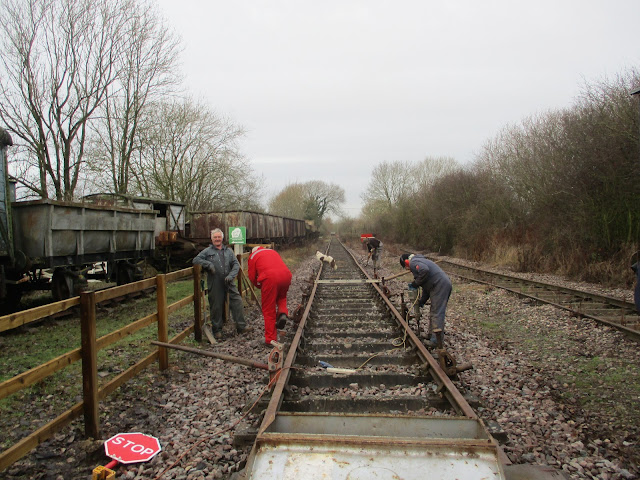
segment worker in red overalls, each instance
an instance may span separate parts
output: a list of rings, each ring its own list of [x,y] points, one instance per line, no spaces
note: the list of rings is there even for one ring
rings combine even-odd
[[[277,330],[285,327],[288,317],[287,300],[286,296],[291,282],[292,274],[277,252],[271,249],[258,246],[254,247],[248,261],[248,276],[253,285],[261,289],[261,299],[265,330],[265,345],[271,345],[270,341],[277,341]]]

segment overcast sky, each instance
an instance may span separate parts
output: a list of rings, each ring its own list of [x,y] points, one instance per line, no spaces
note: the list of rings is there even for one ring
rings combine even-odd
[[[346,191],[345,213],[357,217],[362,202],[360,196],[368,184],[372,167],[384,161],[419,161],[428,156],[450,156],[467,165],[486,142],[503,128],[538,112],[571,106],[583,83],[614,76],[628,68],[640,66],[640,0],[606,0],[468,1],[280,0],[158,0],[163,14],[184,42],[181,66],[187,88],[196,97],[206,100],[214,110],[248,129],[240,149],[266,181],[266,199],[290,183],[317,179],[341,185]]]

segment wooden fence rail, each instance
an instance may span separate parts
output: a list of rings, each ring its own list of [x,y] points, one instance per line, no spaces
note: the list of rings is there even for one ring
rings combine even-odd
[[[175,344],[194,332],[197,340],[201,340],[202,317],[201,312],[201,268],[196,266],[168,274],[161,274],[153,278],[96,292],[84,292],[80,296],[0,318],[0,331],[26,324],[79,305],[81,309],[81,346],[56,358],[12,378],[0,383],[0,399],[26,388],[77,361],[82,359],[83,400],[1,453],[0,458],[0,471],[2,471],[78,417],[84,413],[85,434],[97,439],[100,433],[99,416],[99,402],[152,363],[158,360],[160,369],[168,368],[168,348],[160,347],[99,388],[97,370],[97,354],[100,350],[129,335],[157,321],[158,327],[158,341]],[[107,300],[148,289],[156,286],[157,311],[100,338],[96,338],[96,305]],[[190,304],[194,305],[194,324],[168,339],[168,318],[171,313]],[[168,306],[166,284],[189,276],[193,276],[193,293]]]

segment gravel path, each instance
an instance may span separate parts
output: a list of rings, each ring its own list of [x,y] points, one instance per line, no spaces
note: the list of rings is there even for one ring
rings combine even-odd
[[[610,328],[595,325],[592,321],[573,318],[550,306],[535,306],[507,293],[475,284],[463,283],[454,279],[454,289],[447,314],[447,345],[460,363],[472,362],[474,369],[461,374],[456,384],[464,394],[478,400],[474,407],[491,428],[504,430],[504,449],[514,463],[533,463],[549,465],[564,471],[572,478],[627,479],[638,478],[640,406],[638,345]],[[249,449],[232,447],[233,432],[258,422],[256,410],[245,415],[244,410],[254,403],[264,389],[266,372],[180,352],[171,351],[169,371],[161,373],[153,366],[101,403],[102,440],[84,440],[82,422],[77,421],[0,475],[7,479],[88,479],[94,466],[107,464],[103,448],[103,441],[121,431],[139,431],[158,436],[163,452],[148,463],[117,467],[117,479],[228,479],[244,467]],[[228,336],[214,351],[264,361],[269,351],[263,344],[262,318],[257,308],[244,310],[255,330],[246,336]],[[289,295],[289,309],[296,308],[319,263],[312,257],[297,268]],[[624,390],[624,407],[620,407],[622,381],[612,386],[609,377],[621,372],[623,378],[634,380],[632,389]],[[381,270],[387,276],[398,271],[392,247],[386,254]],[[581,373],[601,380],[596,389],[585,392],[581,383]],[[404,278],[390,284],[393,294],[407,288]],[[364,259],[364,252],[355,247],[353,251]]]

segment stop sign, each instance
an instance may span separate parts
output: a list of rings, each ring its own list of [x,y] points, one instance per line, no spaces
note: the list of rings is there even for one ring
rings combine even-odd
[[[158,439],[152,436],[137,432],[132,433],[120,433],[115,435],[106,441],[104,445],[106,455],[123,464],[142,462],[148,461],[160,451],[161,447]]]

